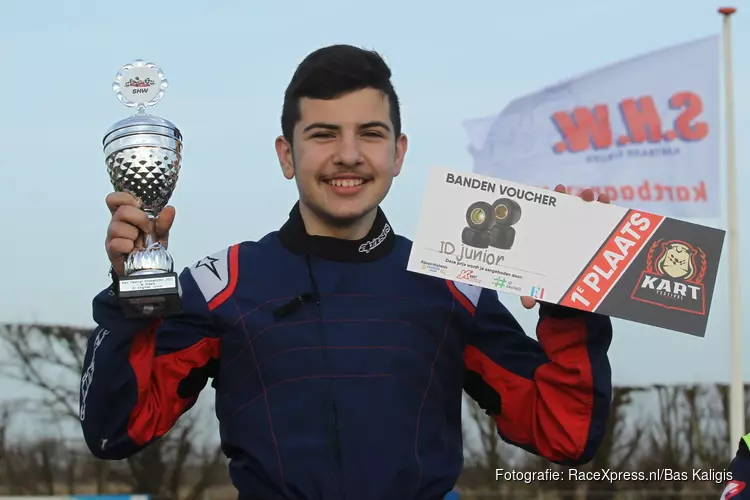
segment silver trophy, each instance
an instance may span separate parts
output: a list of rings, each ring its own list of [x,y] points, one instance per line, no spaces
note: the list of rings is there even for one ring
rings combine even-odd
[[[137,109],[135,114],[113,124],[104,136],[103,147],[109,177],[115,191],[130,193],[141,201],[141,208],[151,220],[151,230],[142,236],[143,248],[137,248],[126,258],[125,275],[118,279],[118,291],[125,315],[129,317],[167,316],[181,311],[178,288],[178,277],[174,270],[173,259],[167,250],[154,236],[154,222],[169,200],[178,180],[182,157],[182,135],[178,128],[168,120],[148,114],[146,110],[161,100],[168,83],[159,67],[151,63],[137,60],[122,67],[114,80],[113,89],[124,106]]]

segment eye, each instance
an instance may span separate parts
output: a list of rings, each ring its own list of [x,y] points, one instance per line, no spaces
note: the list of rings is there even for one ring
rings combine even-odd
[[[318,132],[313,134],[309,137],[314,138],[318,138],[325,139],[334,137],[333,133],[327,132]]]
[[[367,137],[376,138],[381,138],[385,136],[381,133],[376,131],[364,131],[362,135]]]

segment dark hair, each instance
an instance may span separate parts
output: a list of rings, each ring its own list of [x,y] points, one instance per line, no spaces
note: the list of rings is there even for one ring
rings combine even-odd
[[[301,98],[320,99],[334,99],[346,94],[367,88],[371,88],[381,91],[389,98],[390,116],[397,137],[401,132],[401,123],[399,101],[391,82],[391,70],[382,58],[377,52],[366,50],[349,45],[333,45],[316,50],[308,55],[298,66],[285,92],[281,121],[282,134],[291,144],[294,127],[301,117],[299,102]]]

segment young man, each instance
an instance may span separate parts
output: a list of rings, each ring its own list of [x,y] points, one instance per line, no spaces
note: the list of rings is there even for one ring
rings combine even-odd
[[[194,402],[209,378],[213,378],[222,443],[240,499],[284,500],[438,500],[452,489],[462,469],[461,402],[464,389],[495,418],[500,435],[509,442],[558,463],[580,464],[591,460],[605,430],[612,388],[607,352],[612,336],[610,319],[541,303],[538,342],[527,336],[492,291],[405,271],[411,242],[396,234],[379,206],[400,171],[407,148],[389,68],[377,54],[341,44],[314,51],[298,67],[285,94],[281,123],[283,134],[275,143],[283,175],[297,184],[299,199],[282,228],[256,241],[242,242],[198,261],[180,274],[184,314],[155,321],[124,319],[112,287],[95,297],[93,311],[97,325],[86,354],[81,403],[83,433],[94,456],[122,460],[165,434]],[[124,256],[134,248],[139,228],[148,229],[146,217],[130,195],[113,192],[106,200],[113,215],[106,242],[115,280],[122,272]],[[176,212],[169,206],[160,216],[156,235],[165,243]]]

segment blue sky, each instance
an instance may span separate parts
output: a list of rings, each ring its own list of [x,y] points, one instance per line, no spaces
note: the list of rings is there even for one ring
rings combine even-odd
[[[273,149],[284,90],[297,64],[310,51],[330,43],[349,43],[379,50],[393,68],[395,86],[401,97],[404,128],[411,141],[404,168],[384,206],[398,232],[410,237],[416,225],[426,172],[435,163],[466,171],[472,168],[462,121],[500,111],[510,100],[560,80],[644,52],[720,32],[719,4],[695,0],[605,2],[598,0],[511,2],[467,0],[459,3],[382,1],[373,3],[288,1],[280,2],[208,2],[163,0],[156,2],[8,2],[0,19],[0,60],[2,64],[0,130],[0,196],[3,206],[0,261],[5,263],[0,298],[0,322],[33,321],[91,325],[91,298],[109,282],[103,243],[109,215],[103,201],[110,189],[101,148],[102,135],[110,124],[130,113],[116,98],[110,86],[119,66],[141,57],[162,66],[171,85],[154,112],[175,121],[186,137],[183,170],[173,201],[178,213],[169,248],[180,267],[238,241],[258,238],[282,225],[296,197],[295,185],[282,177]],[[726,268],[721,270],[707,337],[702,339],[617,320],[611,353],[615,383],[641,383],[727,380],[729,354]],[[750,47],[750,10],[739,11],[734,20],[736,110],[742,225],[750,208],[747,191],[750,123],[750,63],[742,47]],[[537,314],[523,310],[514,295],[503,298],[525,327],[532,330]],[[0,394],[18,394],[19,387],[0,381]],[[749,263],[742,268],[743,283],[750,277]],[[746,230],[741,247],[747,252],[750,235]],[[745,291],[743,305],[750,306],[750,292]],[[742,352],[750,354],[747,338]],[[750,364],[743,372],[750,379]]]

